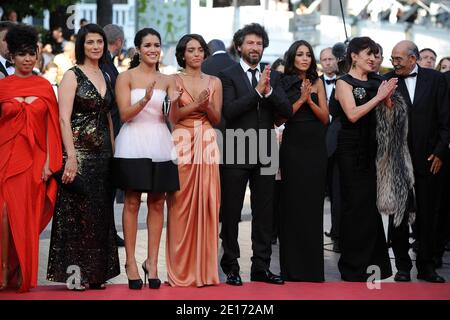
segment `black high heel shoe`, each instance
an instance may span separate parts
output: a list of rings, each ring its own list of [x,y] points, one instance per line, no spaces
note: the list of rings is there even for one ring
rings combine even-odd
[[[89,283],[89,289],[94,290],[102,290],[106,289],[106,284],[104,283]]]
[[[138,290],[142,289],[143,284],[142,279],[129,279],[127,274],[129,290],[130,289],[134,290]],[[126,273],[127,273],[127,265],[125,265],[125,269]]]
[[[149,273],[146,267],[146,261],[142,263],[142,268],[144,272],[144,286],[145,284],[147,279],[148,278],[148,281],[149,285],[149,289],[159,289],[161,284],[161,282],[159,278],[154,279],[150,279],[148,276]]]

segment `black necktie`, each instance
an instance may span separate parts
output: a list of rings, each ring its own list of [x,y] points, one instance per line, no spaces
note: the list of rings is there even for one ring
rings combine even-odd
[[[11,61],[6,60],[5,64],[6,68],[8,68],[13,66],[15,65],[10,62]]]
[[[403,79],[405,79],[411,77],[416,77],[417,76],[417,72],[415,72],[408,75],[400,77]]]
[[[258,83],[256,76],[256,72],[259,70],[255,69],[248,69],[248,70],[252,75],[251,83],[253,88],[257,88],[256,87]]]
[[[333,79],[325,79],[325,81],[327,85],[334,84],[336,83],[336,79],[335,78]]]

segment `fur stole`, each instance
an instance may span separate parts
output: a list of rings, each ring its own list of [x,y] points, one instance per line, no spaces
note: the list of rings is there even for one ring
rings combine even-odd
[[[407,196],[413,191],[414,181],[413,168],[407,142],[408,128],[408,108],[403,98],[397,92],[392,96],[393,108],[388,108],[383,102],[377,106],[376,111],[377,126],[376,127],[377,149],[376,161],[377,181],[377,206],[380,213],[387,215],[394,215],[394,226],[399,226],[403,219],[404,214],[407,210],[411,210],[411,205],[407,202],[413,200]],[[411,211],[409,217],[411,223],[414,219],[415,214]]]

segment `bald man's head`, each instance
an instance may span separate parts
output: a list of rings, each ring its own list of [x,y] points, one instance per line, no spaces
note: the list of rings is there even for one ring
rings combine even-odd
[[[391,59],[392,64],[394,68],[396,74],[400,76],[405,76],[409,74],[414,68],[419,58],[419,51],[417,47],[414,42],[407,40],[403,40],[396,44],[392,50]]]

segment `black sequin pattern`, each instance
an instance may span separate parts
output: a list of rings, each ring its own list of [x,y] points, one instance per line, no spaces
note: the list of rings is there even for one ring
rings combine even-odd
[[[82,284],[93,283],[102,283],[120,274],[118,251],[115,241],[114,215],[110,177],[111,160],[113,155],[107,115],[112,103],[112,95],[110,86],[103,98],[86,76],[77,66],[72,69],[76,76],[78,84],[74,101],[71,121],[79,173],[86,184],[86,195],[77,194],[59,187],[56,206],[52,224],[52,230],[47,275],[48,280],[58,282],[66,282],[71,274],[67,273],[68,266],[79,266]]]

